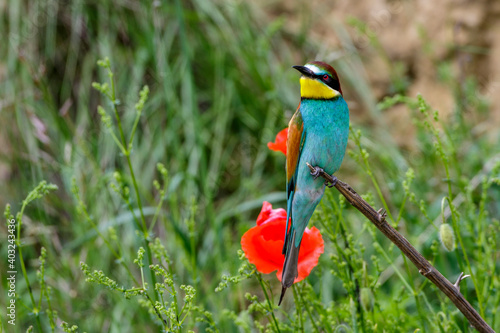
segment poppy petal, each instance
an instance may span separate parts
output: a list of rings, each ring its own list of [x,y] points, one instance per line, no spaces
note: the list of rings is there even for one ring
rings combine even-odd
[[[269,202],[265,201],[264,200],[261,211],[258,216],[256,221],[257,225],[259,225],[264,222],[268,219],[272,211],[272,206]]]
[[[278,219],[285,218],[286,220],[286,210],[282,209],[283,208],[276,209],[272,209],[272,205],[268,202],[264,200],[263,205],[261,211],[256,221],[257,225],[260,225],[264,223],[267,223],[273,220]]]
[[[324,253],[324,242],[321,235],[319,230],[315,227],[312,227],[308,232],[304,234],[304,236],[299,254],[299,260],[298,267],[299,279],[303,279],[309,275],[314,267],[318,264],[319,258],[322,253]]]
[[[262,273],[267,274],[276,270],[277,277],[281,282],[281,277],[284,259],[282,252],[284,235],[286,224],[286,211],[283,209],[272,209],[272,205],[264,201],[262,209],[257,219],[257,225],[249,230],[242,236],[241,241],[242,248],[246,256],[250,263],[254,264],[257,270]],[[310,229],[306,227],[302,240],[298,261],[298,276],[294,282],[298,282],[306,278],[317,264],[320,256],[324,251],[324,243],[320,232],[315,226]]]
[[[287,145],[286,145],[288,134],[288,128],[286,128],[282,130],[276,135],[275,142],[270,142],[267,144],[268,148],[274,151],[280,151],[284,154],[286,155],[287,149]]]
[[[282,267],[284,261],[284,257],[281,253],[283,245],[284,224],[280,221],[277,221],[268,223],[264,226],[257,226],[252,228],[245,233],[241,239],[242,248],[250,263],[254,264],[259,272],[266,274],[270,273]],[[275,237],[279,235],[282,237]]]

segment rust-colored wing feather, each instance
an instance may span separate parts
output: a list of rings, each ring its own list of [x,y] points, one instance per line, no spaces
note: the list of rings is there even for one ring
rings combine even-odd
[[[285,254],[288,237],[290,236],[288,232],[290,219],[293,219],[292,208],[292,204],[294,195],[296,188],[296,182],[298,166],[306,134],[304,130],[304,126],[302,116],[300,112],[300,104],[289,123],[289,126],[287,142],[287,162],[286,166],[287,178],[287,221],[285,233],[285,238],[283,250],[283,254]]]
[[[289,128],[287,142],[287,161],[286,165],[287,177],[287,183],[289,183],[295,175],[297,167],[298,162],[300,155],[303,138],[303,123],[302,116],[300,112],[300,103],[297,110],[292,118],[289,123]]]

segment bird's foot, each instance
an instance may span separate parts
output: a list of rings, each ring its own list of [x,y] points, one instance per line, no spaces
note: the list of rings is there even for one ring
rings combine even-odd
[[[329,181],[325,181],[325,185],[330,188],[332,188],[337,184],[338,178],[336,176],[332,175],[331,176],[332,180],[331,182]]]
[[[317,166],[315,166],[314,169],[315,170],[310,172],[310,174],[315,178],[313,179],[317,179],[324,170],[321,168]]]

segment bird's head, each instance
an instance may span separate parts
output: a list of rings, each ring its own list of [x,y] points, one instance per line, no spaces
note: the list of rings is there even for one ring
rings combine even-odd
[[[333,99],[342,95],[342,92],[339,79],[337,74],[333,67],[321,61],[312,61],[303,66],[292,66],[302,74],[300,81],[301,87],[301,98],[312,99]]]

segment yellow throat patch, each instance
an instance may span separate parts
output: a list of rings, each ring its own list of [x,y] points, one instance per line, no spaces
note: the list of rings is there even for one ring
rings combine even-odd
[[[302,76],[300,79],[301,91],[301,98],[320,99],[331,99],[341,94],[339,92],[329,87],[318,80],[307,77]]]

